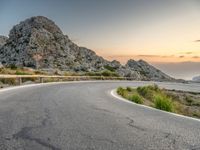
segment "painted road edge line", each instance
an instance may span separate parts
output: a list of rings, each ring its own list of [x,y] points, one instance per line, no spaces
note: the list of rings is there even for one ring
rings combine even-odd
[[[126,99],[118,95],[116,91],[118,90],[116,89],[114,89],[110,91],[110,95],[111,95],[115,98],[119,100],[133,105],[137,105],[137,106],[145,108],[156,111],[163,113],[169,114],[174,116],[179,117],[186,119],[190,119],[191,120],[200,122],[200,119],[194,118],[187,116],[182,115],[170,112],[164,111],[151,107],[145,105],[137,104]]]

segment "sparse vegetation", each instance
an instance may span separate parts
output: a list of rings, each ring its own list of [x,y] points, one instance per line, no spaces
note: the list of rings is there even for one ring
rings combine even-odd
[[[105,66],[104,67],[104,68],[112,72],[115,72],[116,69],[108,65],[107,65]]]
[[[137,90],[138,93],[145,98],[150,99],[148,100],[153,100],[153,97],[156,92],[159,93],[160,92],[158,86],[156,85],[150,85],[148,86],[138,87]]]
[[[147,86],[142,86],[137,88],[125,87],[127,88],[120,87],[117,89],[117,93],[128,100],[132,101],[139,104],[143,104],[158,109],[170,112],[172,112],[184,115],[193,117],[200,118],[200,93],[171,90],[163,89],[160,88],[156,85],[149,85]]]
[[[81,74],[82,73],[72,72],[66,72],[65,71],[64,76],[83,76],[84,74],[83,73]]]
[[[91,76],[98,76],[111,77],[121,77],[115,72],[113,72],[108,70],[104,70],[100,72],[89,72],[84,75]]]
[[[155,94],[154,99],[155,108],[166,111],[171,112],[173,111],[173,104],[171,98],[166,97],[168,96],[162,95],[156,95]]]
[[[16,73],[14,74],[19,75],[32,75],[32,73],[29,73],[25,71],[16,70]]]
[[[132,88],[130,87],[128,87],[126,88],[128,92],[131,92],[132,90]]]
[[[143,104],[143,99],[139,94],[135,93],[136,94],[131,95],[129,99],[130,100],[134,102],[139,104]]]
[[[119,95],[123,95],[123,94],[125,90],[126,89],[121,88],[123,87],[118,87],[117,92]]]
[[[37,71],[27,68],[20,68],[14,67],[11,67],[7,68],[0,68],[0,74],[15,75],[30,75],[41,74],[45,74],[41,71]]]
[[[37,70],[29,68],[24,67],[20,68],[13,65],[12,65],[9,67],[0,68],[0,75],[22,75],[20,76],[27,75],[54,75],[58,76],[57,78],[46,78],[42,80],[38,77],[23,77],[19,82],[19,79],[13,79],[15,78],[7,79],[1,79],[0,77],[0,88],[3,88],[9,86],[18,85],[22,83],[26,84],[44,82],[58,82],[65,81],[84,80],[114,80],[116,79],[112,77],[120,77],[113,69],[112,71],[112,67],[109,68],[107,65],[107,69],[109,69],[110,70],[104,70],[97,72],[67,72],[55,70],[54,72],[52,71],[48,72],[48,70]],[[60,78],[58,77],[60,76],[71,76],[67,78]],[[116,78],[119,80],[124,79],[122,78]],[[91,76],[89,77],[84,77],[86,76]],[[76,76],[80,76],[80,78],[78,77]]]
[[[0,74],[13,75],[48,75],[48,73],[40,70],[35,70],[27,68],[18,68],[14,66],[9,66],[11,67],[4,68],[0,68]],[[113,70],[111,69],[113,68],[109,68],[109,69],[97,72],[84,72],[80,73],[74,72],[63,72],[63,75],[66,76],[95,76],[112,77],[121,77]],[[57,70],[56,72],[55,70],[55,73],[50,75],[60,75]]]
[[[16,85],[17,84],[17,80],[13,78],[9,78],[11,79],[0,79],[0,82],[3,84],[12,85]]]

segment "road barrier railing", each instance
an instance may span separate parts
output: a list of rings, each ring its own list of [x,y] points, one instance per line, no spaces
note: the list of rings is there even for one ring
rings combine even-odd
[[[5,81],[10,79],[11,80],[17,80],[19,85],[20,85],[25,81],[33,81],[41,83],[45,82],[62,81],[71,81],[88,80],[134,80],[134,78],[128,77],[113,77],[97,76],[68,76],[52,75],[0,75],[0,82],[1,80]]]

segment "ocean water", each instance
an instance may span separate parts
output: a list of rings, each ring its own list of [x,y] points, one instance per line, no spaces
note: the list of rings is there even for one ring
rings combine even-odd
[[[179,63],[151,63],[151,64],[159,69],[165,73],[175,78],[179,79],[192,80],[193,77],[198,76],[200,75],[200,62],[183,62]]]

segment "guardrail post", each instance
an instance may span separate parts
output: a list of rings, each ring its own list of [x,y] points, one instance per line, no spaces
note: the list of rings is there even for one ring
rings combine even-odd
[[[20,86],[22,83],[22,78],[20,77],[18,78],[19,84]]]
[[[101,76],[101,80],[103,80],[103,76]]]
[[[43,83],[43,77],[40,77],[40,83]]]

